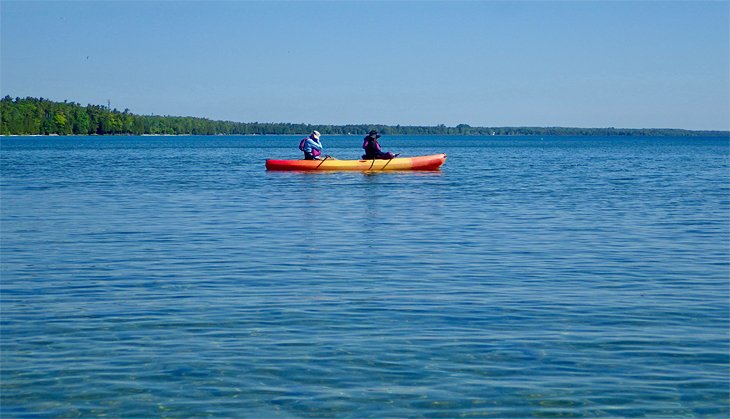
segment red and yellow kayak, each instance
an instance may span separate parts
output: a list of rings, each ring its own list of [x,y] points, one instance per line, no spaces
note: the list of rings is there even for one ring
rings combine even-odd
[[[266,160],[266,169],[274,171],[407,171],[412,170],[431,171],[439,169],[446,159],[446,154],[436,154],[436,155],[396,158],[384,160],[340,160],[329,158],[318,160]]]

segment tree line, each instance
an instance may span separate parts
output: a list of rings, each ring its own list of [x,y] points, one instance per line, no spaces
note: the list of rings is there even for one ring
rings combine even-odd
[[[569,127],[474,127],[464,124],[451,127],[442,124],[435,126],[413,126],[365,124],[329,125],[219,121],[196,117],[141,115],[133,114],[127,109],[121,111],[100,105],[82,105],[72,102],[59,102],[41,98],[12,98],[8,95],[0,100],[0,135],[237,135],[268,134],[285,135],[306,134],[315,129],[326,135],[362,135],[375,128],[384,135],[489,135],[579,136],[590,135],[613,136],[729,136],[728,131],[695,131],[676,129],[575,128]]]

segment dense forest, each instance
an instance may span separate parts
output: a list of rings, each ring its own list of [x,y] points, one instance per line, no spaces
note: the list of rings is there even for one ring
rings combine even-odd
[[[131,114],[128,108],[122,111],[99,105],[82,106],[72,102],[57,102],[42,98],[12,98],[6,95],[0,102],[0,135],[195,135],[306,134],[315,129],[326,135],[363,134],[374,128],[387,135],[535,135],[539,136],[566,135],[639,136],[729,136],[728,131],[694,131],[675,129],[570,128],[566,127],[472,127],[465,124],[449,127],[444,125],[432,126],[396,126],[372,124],[350,125],[326,125],[217,121],[195,117],[141,115]]]

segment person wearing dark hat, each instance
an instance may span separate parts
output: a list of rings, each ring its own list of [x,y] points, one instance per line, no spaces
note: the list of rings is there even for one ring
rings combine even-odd
[[[378,140],[381,136],[376,130],[371,130],[367,136],[364,139],[362,147],[365,151],[365,154],[361,158],[366,160],[371,159],[390,159],[394,158],[399,154],[394,154],[391,152],[383,152],[379,143]]]

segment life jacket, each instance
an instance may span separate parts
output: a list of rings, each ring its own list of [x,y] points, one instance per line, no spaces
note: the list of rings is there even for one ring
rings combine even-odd
[[[299,149],[304,152],[305,150],[305,145],[307,140],[311,138],[307,137],[306,137],[301,140],[299,145]],[[310,154],[314,157],[320,156],[321,155],[321,151],[312,148]]]

